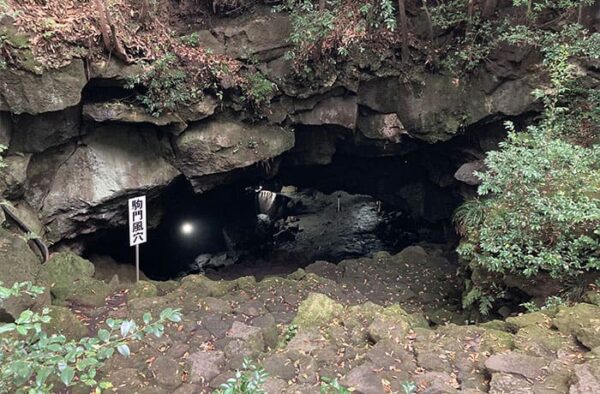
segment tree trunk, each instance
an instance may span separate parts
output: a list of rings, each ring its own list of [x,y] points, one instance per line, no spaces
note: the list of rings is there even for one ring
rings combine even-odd
[[[408,24],[407,17],[406,13],[405,0],[398,0],[399,14],[399,23],[402,36],[402,49],[401,56],[403,62],[408,62],[409,58],[408,35]]]
[[[429,40],[432,41],[434,37],[433,30],[433,26],[432,21],[431,14],[427,5],[427,0],[423,0],[423,9],[427,19],[428,37]]]
[[[105,48],[111,53],[114,53],[116,57],[126,63],[131,63],[131,59],[127,54],[125,49],[118,38],[118,32],[115,25],[113,24],[109,13],[103,0],[94,0],[94,4],[98,17],[102,37]]]

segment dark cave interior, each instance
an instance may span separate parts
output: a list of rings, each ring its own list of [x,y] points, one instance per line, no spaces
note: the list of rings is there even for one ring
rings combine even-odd
[[[171,279],[200,271],[216,278],[249,275],[264,276],[290,273],[319,259],[338,262],[346,258],[361,257],[378,249],[394,253],[411,244],[427,242],[453,246],[458,242],[451,223],[452,213],[464,198],[463,186],[452,177],[464,152],[449,149],[441,144],[424,145],[402,156],[376,157],[359,157],[342,152],[336,153],[328,165],[295,165],[293,156],[284,157],[278,173],[273,179],[243,179],[197,195],[187,180],[181,176],[147,204],[149,211],[160,212],[159,219],[151,222],[147,242],[140,249],[142,271],[151,279],[162,280]],[[101,230],[81,238],[85,257],[107,255],[119,263],[133,264],[135,251],[128,244],[127,226]],[[278,217],[269,219],[267,224],[257,221],[257,187],[284,194],[292,189],[292,196],[286,198],[285,212]],[[330,236],[342,238],[317,247],[310,244],[294,245],[299,230],[305,238],[321,228],[348,226],[347,215],[364,221],[365,217],[372,221],[364,228],[356,228],[351,236],[342,229]],[[321,208],[325,211],[329,205],[321,200],[335,201],[343,193],[341,216],[329,213],[319,218]],[[213,261],[205,267],[200,267],[193,261],[208,255],[224,261],[221,267]],[[293,227],[295,219],[301,221],[310,214],[309,226],[300,230]],[[358,248],[352,246],[360,236],[368,244]],[[306,254],[303,248],[312,249]]]

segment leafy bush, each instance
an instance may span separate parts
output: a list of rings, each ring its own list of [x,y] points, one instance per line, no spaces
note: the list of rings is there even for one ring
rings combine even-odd
[[[188,35],[182,36],[179,39],[182,43],[190,47],[198,47],[200,42],[199,41],[199,35],[196,31]]]
[[[228,379],[226,383],[222,384],[220,388],[212,393],[214,394],[265,394],[264,388],[262,388],[268,376],[264,369],[252,364],[251,360],[245,358],[241,370],[236,371],[235,377]]]
[[[288,12],[291,18],[292,30],[288,41],[295,47],[292,51],[288,53],[288,58],[295,58],[299,64],[309,56],[333,53],[346,57],[352,48],[364,49],[366,42],[373,39],[386,37],[386,34],[396,29],[396,13],[393,0],[381,0],[376,2],[360,0],[329,0],[324,3],[325,7],[321,9],[313,0],[285,0],[281,5],[274,7],[275,11]]]
[[[143,325],[137,325],[133,320],[122,320],[108,319],[106,323],[108,328],[99,330],[96,337],[85,337],[78,341],[68,340],[62,335],[50,335],[43,330],[43,325],[50,322],[49,309],[45,308],[39,313],[28,310],[23,311],[13,323],[0,323],[0,393],[52,393],[54,382],[60,381],[67,387],[79,383],[94,388],[98,391],[112,387],[110,382],[97,381],[97,369],[117,351],[124,356],[129,356],[128,342],[141,339],[147,335],[161,336],[164,330],[164,325],[167,321],[176,322],[181,320],[180,310],[166,309],[161,312],[159,319],[153,322],[150,313],[143,314]],[[43,288],[34,286],[30,283],[16,283],[10,288],[0,286],[0,303],[11,297],[26,294],[34,296],[43,293]]]
[[[600,269],[600,147],[597,143],[597,125],[591,125],[595,139],[589,136],[590,120],[600,117],[600,106],[581,106],[585,98],[597,97],[597,93],[580,81],[573,60],[577,58],[600,59],[599,35],[586,35],[579,27],[565,26],[561,32],[534,32],[520,37],[535,36],[543,43],[544,65],[548,71],[550,86],[534,93],[544,103],[545,109],[540,123],[518,133],[511,123],[507,123],[508,137],[500,146],[499,151],[489,152],[485,160],[487,171],[477,174],[482,182],[478,189],[479,199],[465,203],[455,214],[455,221],[463,239],[458,249],[459,254],[474,268],[478,267],[500,276],[506,273],[529,278],[544,272],[566,284],[585,272]],[[488,312],[494,298],[502,295],[502,288],[492,280],[485,288],[471,288],[463,301],[466,306],[479,300],[481,313]]]
[[[140,86],[145,91],[135,97],[146,109],[151,114],[156,117],[167,111],[174,111],[180,106],[186,105],[200,98],[202,94],[202,90],[198,87],[188,83],[188,77],[183,69],[179,67],[175,55],[169,53],[163,57],[155,61],[149,69],[145,72],[129,79],[127,86],[130,90]]]
[[[270,102],[277,88],[275,84],[267,79],[261,72],[250,73],[247,78],[247,82],[244,87],[245,93],[249,100],[255,107],[259,107]]]
[[[459,218],[468,241],[463,243],[459,250],[462,256],[493,272],[511,272],[530,277],[544,270],[556,278],[581,271],[600,268],[599,242],[600,208],[599,192],[600,188],[600,151],[599,147],[586,148],[555,138],[550,138],[537,128],[530,128],[529,132],[517,133],[513,130],[509,133],[508,140],[502,143],[500,151],[488,153],[486,160],[488,171],[480,175],[483,183],[477,192],[483,196],[491,194],[491,198],[470,203],[474,206]],[[465,226],[465,218],[473,216],[472,221]]]

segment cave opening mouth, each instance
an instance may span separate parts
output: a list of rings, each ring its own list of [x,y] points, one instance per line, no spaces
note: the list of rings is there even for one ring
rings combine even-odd
[[[284,276],[319,260],[335,263],[352,258],[369,257],[380,250],[394,254],[411,245],[427,243],[442,245],[450,254],[457,241],[451,222],[452,211],[463,201],[457,188],[442,175],[431,172],[432,158],[418,152],[401,157],[365,158],[336,154],[330,164],[301,166],[282,164],[277,176],[269,180],[247,179],[221,186],[198,195],[184,177],[177,179],[156,197],[148,200],[149,219],[148,242],[140,246],[140,267],[145,276],[154,280],[169,280],[196,273],[203,273],[212,279],[233,279],[244,276],[255,276],[258,280],[270,276]],[[100,270],[103,263],[134,264],[134,250],[128,246],[128,228],[124,226],[99,231],[82,239],[84,257],[89,258]]]

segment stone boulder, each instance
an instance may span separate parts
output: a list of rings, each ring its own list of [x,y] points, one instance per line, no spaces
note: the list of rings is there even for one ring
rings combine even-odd
[[[200,123],[191,127],[178,137],[175,143],[176,147],[176,164],[186,177],[192,178],[227,172],[237,169],[244,168],[265,160],[273,158],[292,148],[294,144],[294,134],[280,127],[255,124],[246,124],[236,120],[221,117],[217,119]]]
[[[481,184],[481,180],[475,175],[475,172],[481,172],[485,171],[486,167],[483,160],[478,160],[474,161],[468,162],[460,166],[458,170],[454,173],[454,178],[459,181],[467,184],[473,186],[477,186]]]
[[[291,25],[288,16],[283,14],[265,14],[267,15],[257,16],[243,20],[236,24],[217,27],[214,30],[216,37],[220,42],[224,42],[226,49],[226,54],[238,58],[258,57],[261,60],[265,61],[274,59],[283,55],[288,45],[288,39],[291,32]]]
[[[153,132],[145,132],[122,126],[107,126],[99,129],[83,138],[83,143],[75,148],[57,168],[51,183],[46,185],[47,191],[42,207],[42,214],[51,224],[51,229],[57,238],[66,238],[95,230],[104,223],[108,225],[119,221],[124,223],[126,216],[123,211],[125,198],[131,193],[147,193],[165,186],[180,173],[162,157],[170,154],[168,149]],[[45,169],[40,167],[52,159],[38,160],[29,173],[43,175]],[[50,156],[55,155],[64,157],[61,152],[48,152]],[[116,206],[111,207],[105,204],[111,202]],[[38,185],[43,186],[44,181],[40,180]],[[34,176],[33,181],[37,182],[38,177]]]
[[[203,351],[198,351],[189,355],[189,361],[191,364],[190,377],[192,383],[201,383],[208,382],[220,374],[223,370],[225,362],[225,357],[223,351],[213,351],[209,352]]]
[[[63,144],[79,136],[81,132],[80,128],[81,124],[81,107],[77,105],[63,110],[43,113],[35,115],[25,114],[15,116],[13,130],[10,147],[10,152],[22,152],[39,153],[51,147]]]
[[[89,305],[99,305],[103,304],[106,297],[111,291],[111,287],[104,282],[91,278],[94,274],[94,267],[92,263],[82,258],[71,252],[63,252],[54,255],[43,265],[39,275],[39,281],[49,288],[54,300],[58,303],[62,303],[66,301]]]
[[[33,115],[46,112],[58,111],[78,104],[81,100],[81,93],[87,82],[83,60],[78,59],[73,61],[68,65],[59,69],[49,70],[39,75],[25,71],[8,68],[0,71],[0,110],[9,111],[14,114],[28,113]]]
[[[85,104],[82,111],[84,117],[100,123],[105,122],[144,123],[152,124],[158,126],[170,126],[168,130],[177,134],[186,129],[189,122],[198,121],[213,115],[217,105],[217,100],[210,96],[208,96],[203,100],[190,105],[175,113],[166,113],[156,117],[149,114],[144,108],[122,102],[113,102],[93,103]]]
[[[80,280],[93,277],[94,271],[94,265],[88,261],[71,252],[62,252],[52,256],[50,260],[43,265],[39,278],[42,283],[49,286],[52,294],[57,298],[64,299],[69,294],[74,283]]]
[[[561,332],[575,336],[583,345],[590,349],[600,346],[600,307],[594,305],[583,303],[579,303],[572,307],[561,307],[553,321],[554,326],[558,328]]]
[[[41,266],[41,261],[33,252],[23,238],[0,228],[0,281],[4,287],[10,287],[16,282],[35,282],[39,273]],[[9,321],[18,317],[20,313],[26,309],[35,308],[47,304],[48,297],[40,296],[34,299],[24,295],[25,296],[12,297],[0,304],[0,321]]]
[[[60,306],[51,306],[49,316],[51,317],[51,321],[45,326],[46,331],[51,334],[63,335],[69,339],[80,339],[88,334],[88,329],[73,313],[69,308]]]
[[[9,199],[15,199],[21,197],[24,192],[24,187],[27,175],[27,169],[31,156],[32,155],[14,155],[4,158],[5,167],[0,169],[0,196],[3,196]]]
[[[526,78],[509,81],[502,81],[484,72],[474,74],[469,81],[458,83],[449,75],[424,73],[416,76],[411,81],[405,82],[395,78],[380,78],[361,82],[358,93],[358,103],[380,113],[396,113],[407,131],[411,136],[430,142],[446,141],[451,138],[461,129],[492,116],[503,115],[518,115],[532,108],[535,101],[531,94],[532,88]]]
[[[582,364],[576,365],[574,367],[574,381],[569,390],[569,394],[587,394],[598,393],[600,390],[600,357],[595,359],[592,359]]]
[[[544,358],[526,355],[526,354],[509,351],[509,352],[493,355],[485,361],[486,368],[494,373],[512,374],[519,375],[525,378],[534,380],[543,377],[545,373],[544,369],[547,367],[548,363]]]
[[[356,126],[357,114],[358,109],[356,96],[349,96],[345,97],[339,96],[337,97],[331,97],[317,103],[314,107],[309,110],[300,112],[290,117],[294,123],[313,126],[334,125],[343,127],[347,129],[354,130]]]
[[[294,324],[302,328],[313,328],[325,325],[333,318],[340,315],[343,310],[343,306],[321,293],[310,293],[308,297],[300,304],[297,314],[293,321]]]

